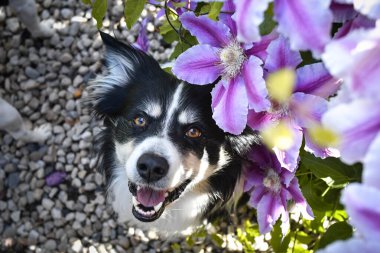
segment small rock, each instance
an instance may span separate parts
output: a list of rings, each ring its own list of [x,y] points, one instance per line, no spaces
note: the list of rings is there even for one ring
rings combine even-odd
[[[22,90],[30,90],[38,87],[40,85],[34,80],[30,79],[25,82],[21,83],[21,85],[20,85]]]
[[[61,16],[65,19],[70,19],[73,15],[73,11],[71,9],[65,8],[61,10]]]
[[[60,58],[60,61],[63,63],[67,63],[71,62],[73,58],[71,54],[67,53],[63,53]]]
[[[14,211],[13,213],[12,211],[11,218],[14,222],[19,222],[21,213],[20,211]]]
[[[82,243],[79,239],[75,241],[74,242],[71,248],[74,252],[82,252],[83,247]]]
[[[11,173],[8,177],[8,187],[12,189],[17,187],[19,183],[20,179],[19,177],[19,173],[17,172],[13,172],[15,173]]]
[[[50,211],[54,205],[54,202],[51,200],[47,198],[43,198],[42,203],[42,205],[45,209]]]
[[[17,32],[19,30],[20,26],[20,24],[18,18],[7,18],[6,21],[6,25],[7,29],[13,33]]]
[[[51,239],[50,239],[46,241],[44,245],[44,248],[49,251],[54,251],[56,249],[57,245],[56,241]]]

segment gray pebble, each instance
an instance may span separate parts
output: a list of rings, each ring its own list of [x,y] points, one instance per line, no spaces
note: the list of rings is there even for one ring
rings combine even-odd
[[[56,241],[52,239],[50,239],[46,241],[44,245],[44,248],[49,251],[54,251],[56,249],[57,245]]]
[[[60,61],[63,63],[67,63],[71,62],[73,58],[71,54],[67,53],[63,53],[60,57]]]
[[[65,19],[70,19],[73,15],[73,11],[71,9],[65,8],[61,10],[61,16]]]
[[[7,179],[8,185],[9,188],[13,189],[17,187],[19,183],[20,179],[19,174],[18,172],[14,172],[9,175]]]

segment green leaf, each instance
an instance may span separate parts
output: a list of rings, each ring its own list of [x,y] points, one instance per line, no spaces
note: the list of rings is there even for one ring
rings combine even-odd
[[[302,188],[302,192],[307,201],[313,210],[321,211],[324,212],[327,210],[332,210],[333,208],[333,204],[331,203],[326,203],[320,195],[317,190],[317,186],[314,181],[310,180],[308,183],[301,187]]]
[[[82,4],[83,3],[87,5],[91,5],[92,4],[92,0],[82,0]]]
[[[337,222],[330,226],[322,237],[319,242],[319,248],[323,248],[327,245],[337,240],[344,240],[349,238],[352,236],[353,230],[351,226],[346,222]]]
[[[246,233],[243,232],[241,228],[237,228],[237,230],[236,232],[238,241],[243,245],[244,252],[249,253],[254,253],[255,251],[253,244],[255,240],[251,241],[246,237]]]
[[[223,243],[224,243],[224,239],[223,238],[220,234],[214,233],[215,234],[211,234],[211,239],[218,247],[222,247]]]
[[[138,19],[140,16],[142,11],[143,11],[146,0],[125,0],[125,6],[124,13],[126,22],[128,29],[131,29],[133,25]]]
[[[94,5],[93,3],[92,15],[95,19],[97,22],[97,27],[99,30],[102,26],[102,23],[103,19],[105,16],[107,8],[107,0],[95,0]]]
[[[189,35],[185,36],[186,42],[189,42],[187,43],[183,42],[185,41],[179,41],[177,45],[175,46],[174,50],[169,59],[171,59],[169,60],[175,59],[181,54],[193,45],[197,44],[197,42],[196,38],[188,34]],[[191,45],[187,44],[190,43],[191,43]]]
[[[210,5],[210,10],[208,16],[210,19],[217,20],[217,18],[222,8],[223,4],[223,2],[212,2]]]
[[[176,253],[180,253],[181,251],[181,247],[178,243],[175,243],[171,244],[171,246],[172,252]]]
[[[269,7],[267,9],[264,14],[264,18],[263,22],[259,25],[260,34],[263,35],[269,34],[274,28],[277,24],[273,19],[273,3],[270,3]]]
[[[178,19],[173,19],[175,20],[171,20],[171,25],[168,20],[165,20],[161,26],[159,28],[160,34],[163,35],[167,33],[172,31],[175,32],[173,29],[173,27],[178,30],[180,29],[181,24]]]
[[[321,179],[325,181],[327,185],[337,188],[343,188],[347,183],[355,181],[360,181],[361,169],[361,165],[356,165],[350,166],[343,163],[338,159],[331,157],[324,159],[320,159],[309,153],[301,150],[301,165],[299,166],[304,166],[312,172],[316,177]]]
[[[270,244],[275,252],[277,253],[281,253],[286,252],[287,249],[289,245],[291,237],[289,233],[284,237],[283,236],[280,225],[282,223],[279,221],[277,221],[271,233],[271,237]]]

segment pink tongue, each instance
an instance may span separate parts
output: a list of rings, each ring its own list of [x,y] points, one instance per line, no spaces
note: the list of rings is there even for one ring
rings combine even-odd
[[[147,207],[152,207],[157,205],[165,200],[165,191],[157,191],[147,187],[143,187],[137,191],[137,201],[141,203],[143,205]]]

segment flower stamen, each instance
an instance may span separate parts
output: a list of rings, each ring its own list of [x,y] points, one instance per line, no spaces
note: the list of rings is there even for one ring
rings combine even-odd
[[[243,49],[239,43],[235,40],[233,40],[227,46],[220,50],[219,56],[221,61],[221,64],[223,68],[223,78],[228,79],[234,78],[240,71],[243,64],[246,58],[246,56]]]
[[[267,175],[266,176],[263,180],[263,185],[273,192],[278,193],[281,189],[281,183],[279,175],[272,169],[268,169]]]

